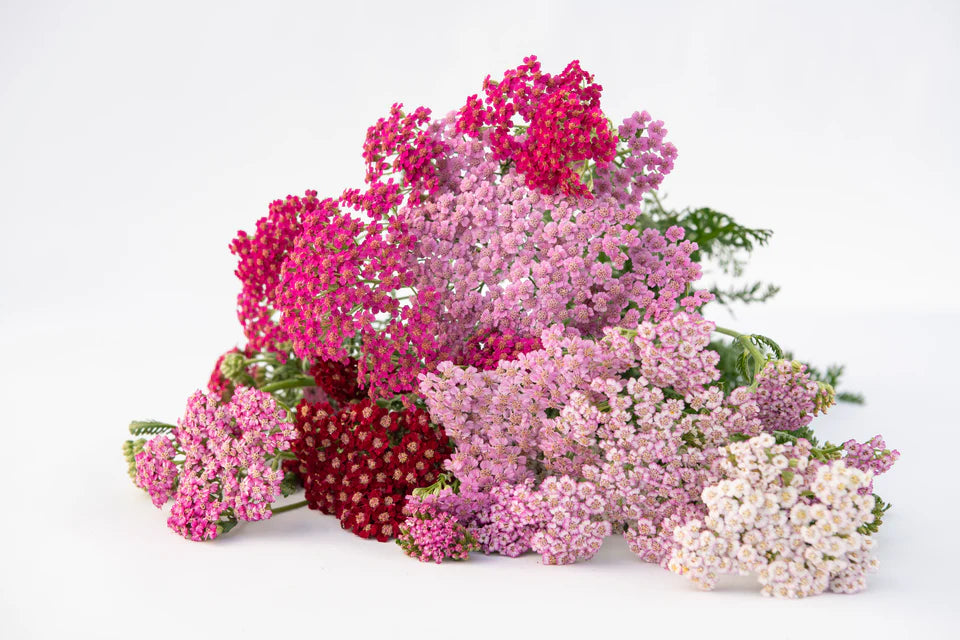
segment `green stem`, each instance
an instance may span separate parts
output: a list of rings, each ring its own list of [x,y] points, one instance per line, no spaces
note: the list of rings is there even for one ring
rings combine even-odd
[[[315,386],[315,380],[311,377],[301,376],[303,377],[292,378],[267,384],[260,388],[261,391],[269,393],[276,391],[287,389]]]
[[[286,505],[279,507],[271,508],[272,513],[275,514],[300,508],[307,505],[309,503],[305,500],[302,501]]]
[[[751,355],[754,360],[754,380],[760,372],[767,361],[766,357],[753,343],[749,335],[742,334],[734,330],[718,326],[715,326],[715,332],[733,337],[738,340]]]
[[[292,407],[291,407],[274,396],[274,401],[282,408],[286,411],[292,422],[292,418],[295,414],[295,412]]]

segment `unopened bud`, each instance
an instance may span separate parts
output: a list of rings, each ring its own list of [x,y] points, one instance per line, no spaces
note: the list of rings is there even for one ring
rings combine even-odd
[[[242,353],[232,352],[225,355],[221,364],[220,370],[222,375],[228,379],[234,381],[246,375],[246,358]]]

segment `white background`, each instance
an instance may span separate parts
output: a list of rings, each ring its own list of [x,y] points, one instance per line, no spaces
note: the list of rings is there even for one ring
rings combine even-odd
[[[438,633],[552,636],[705,632],[720,637],[948,637],[958,618],[956,431],[957,327],[960,321],[956,262],[960,52],[960,4],[955,2],[653,3],[385,3],[346,7],[316,3],[1,3],[0,8],[0,389],[5,504],[0,521],[0,637],[192,637],[270,632],[280,636]],[[361,146],[366,129],[396,101],[446,114],[480,89],[483,78],[517,65],[532,52],[554,73],[575,57],[604,85],[603,109],[616,120],[643,108],[664,121],[680,156],[662,191],[675,206],[708,205],[777,234],[756,256],[747,275],[779,283],[784,291],[764,308],[716,316],[726,324],[771,335],[810,361],[848,363],[848,386],[867,394],[867,407],[837,407],[816,426],[834,441],[883,433],[904,457],[877,489],[896,505],[878,538],[881,570],[864,594],[782,602],[761,599],[751,581],[729,580],[716,593],[695,593],[684,580],[635,561],[616,538],[591,562],[560,568],[539,566],[536,559],[483,558],[436,567],[409,561],[395,546],[366,542],[339,530],[335,520],[302,510],[238,529],[215,544],[189,544],[165,529],[164,518],[128,481],[119,448],[130,418],[177,419],[190,392],[204,385],[215,358],[241,338],[233,308],[238,287],[227,245],[238,228],[251,229],[273,199],[312,188],[331,196],[362,180]]]

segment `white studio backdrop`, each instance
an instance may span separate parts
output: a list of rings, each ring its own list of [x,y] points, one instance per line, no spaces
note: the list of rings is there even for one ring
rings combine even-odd
[[[518,629],[587,629],[590,611],[555,617],[568,599],[603,613],[602,629],[667,629],[684,622],[721,634],[800,637],[780,616],[810,616],[823,629],[871,631],[877,637],[916,627],[935,637],[955,623],[957,561],[923,554],[928,538],[952,537],[957,518],[944,503],[950,488],[950,437],[959,422],[948,405],[957,353],[952,337],[960,320],[955,242],[960,232],[955,202],[960,136],[960,2],[641,2],[179,3],[0,2],[0,346],[7,359],[0,375],[8,463],[0,472],[12,492],[0,531],[0,637],[155,637],[164,625],[135,625],[151,598],[180,603],[179,615],[198,632],[240,630],[236,620],[208,620],[201,605],[183,604],[183,581],[272,577],[288,587],[289,606],[260,591],[264,619],[289,619],[290,630],[324,632],[312,618],[285,608],[318,606],[357,609],[368,579],[398,590],[385,609],[399,616],[406,592],[443,605],[433,622],[500,615]],[[847,362],[849,386],[867,393],[867,408],[840,407],[832,416],[839,438],[883,433],[905,456],[883,482],[895,506],[880,556],[884,568],[863,596],[770,604],[748,588],[701,596],[651,567],[638,567],[614,541],[594,565],[558,574],[528,558],[514,564],[496,559],[428,570],[387,546],[370,547],[312,513],[296,512],[261,526],[241,527],[221,545],[189,545],[164,529],[163,516],[128,484],[118,446],[130,418],[177,419],[190,392],[203,385],[217,355],[242,338],[233,308],[238,287],[227,245],[239,228],[250,230],[272,200],[312,188],[331,197],[363,181],[361,147],[366,128],[398,102],[444,114],[530,53],[555,73],[575,58],[604,85],[603,110],[616,121],[643,108],[664,121],[680,157],[661,190],[670,206],[709,206],[776,233],[769,246],[757,251],[745,275],[782,285],[782,292],[762,309],[742,309],[725,324],[766,333],[818,364]],[[226,585],[209,598],[242,607],[246,591]],[[258,618],[246,621],[246,630],[286,629]],[[772,628],[736,620],[738,606]],[[235,558],[255,558],[242,572]],[[523,607],[495,608],[526,597]],[[298,567],[284,584],[283,566]],[[899,623],[880,624],[892,611]]]

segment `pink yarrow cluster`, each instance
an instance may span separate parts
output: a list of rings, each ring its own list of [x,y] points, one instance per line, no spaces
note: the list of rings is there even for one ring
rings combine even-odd
[[[613,197],[623,206],[638,206],[642,203],[643,195],[658,188],[666,175],[672,172],[678,149],[672,144],[663,140],[667,132],[662,121],[655,121],[647,111],[635,113],[624,121],[618,129],[620,148],[614,161],[607,163],[598,163],[594,188],[596,195]]]
[[[417,281],[444,293],[446,339],[462,343],[465,335],[452,332],[447,326],[507,330],[521,327],[532,336],[559,321],[596,336],[605,326],[634,324],[641,319],[658,318],[673,312],[678,303],[690,311],[712,300],[712,294],[688,289],[701,276],[700,266],[689,258],[698,245],[683,240],[684,230],[675,226],[663,234],[653,229],[638,230],[635,225],[642,212],[637,205],[622,206],[614,197],[587,198],[561,195],[545,195],[525,187],[515,170],[500,171],[498,163],[490,159],[482,144],[458,139],[448,119],[442,132],[450,147],[449,187],[422,205],[401,207],[398,213],[418,240]]]
[[[607,506],[605,498],[590,481],[578,482],[568,476],[550,476],[540,485],[538,493],[544,514],[540,527],[530,540],[532,550],[540,554],[544,564],[569,564],[590,558],[597,553],[605,537],[610,536],[612,529],[610,523],[602,518]]]
[[[584,464],[600,464],[603,455],[590,434],[571,433],[569,421],[549,417],[548,410],[560,414],[578,391],[591,399],[600,395],[590,387],[594,379],[615,379],[636,366],[652,384],[673,385],[682,392],[698,391],[719,377],[717,353],[705,349],[713,325],[694,314],[678,313],[657,325],[645,321],[632,330],[608,328],[599,341],[581,337],[557,325],[541,333],[542,349],[523,354],[487,372],[442,362],[437,373],[423,375],[419,387],[434,418],[441,423],[456,445],[456,451],[446,465],[468,491],[481,491],[503,483],[516,484],[541,472],[580,475]]]
[[[424,496],[411,496],[409,504],[412,510],[434,514],[442,513],[465,528],[475,538],[478,548],[487,554],[496,553],[510,557],[516,557],[530,550],[540,554],[544,564],[567,564],[591,558],[599,549],[604,538],[612,533],[610,524],[602,518],[607,505],[593,483],[575,480],[568,476],[549,476],[535,489],[533,478],[514,484],[504,483],[484,492],[468,492],[454,493],[447,489]]]
[[[572,392],[586,387],[593,378],[628,369],[633,357],[629,338],[616,330],[609,330],[605,339],[599,342],[579,337],[557,325],[541,333],[542,349],[519,355],[515,360],[500,362],[495,370],[479,371],[472,367],[459,367],[450,362],[440,363],[438,372],[422,375],[420,390],[434,419],[441,424],[457,448],[445,467],[460,480],[465,491],[487,491],[500,484],[518,484],[535,477],[543,450],[542,441],[550,422],[547,410],[559,411],[566,403]]]
[[[844,462],[850,467],[856,468],[864,472],[871,472],[875,477],[888,472],[900,457],[900,451],[896,449],[890,450],[882,436],[878,434],[866,442],[860,443],[853,439],[848,440],[843,444]],[[872,481],[863,491],[872,493],[873,487]]]
[[[409,503],[404,510],[408,516],[401,526],[397,542],[408,556],[414,557],[424,562],[434,562],[439,563],[448,558],[459,560],[467,559],[471,551],[480,546],[471,533],[450,514],[438,510],[430,503]]]
[[[185,415],[173,432],[174,441],[160,435],[151,442],[158,459],[169,461],[175,448],[185,456],[178,476],[168,525],[185,538],[203,540],[215,538],[223,527],[241,520],[252,521],[270,518],[270,506],[279,496],[283,473],[269,464],[268,458],[288,449],[295,436],[292,424],[285,421],[285,414],[269,394],[248,387],[239,387],[228,404],[220,404],[217,399],[198,391],[189,398]],[[150,493],[159,508],[168,498],[170,466],[164,462],[164,492]],[[149,459],[145,459],[144,477],[156,477]]]
[[[806,372],[806,366],[796,361],[781,360],[768,362],[757,377],[756,384],[756,401],[760,409],[760,418],[766,431],[794,431],[808,425],[819,411],[818,398],[820,394],[820,388],[817,382],[812,380]]]
[[[157,436],[147,442],[139,453],[135,455],[136,471],[135,484],[149,494],[154,505],[161,508],[173,496],[178,478],[178,469],[174,460],[177,454],[176,448],[169,438],[165,436]]]

